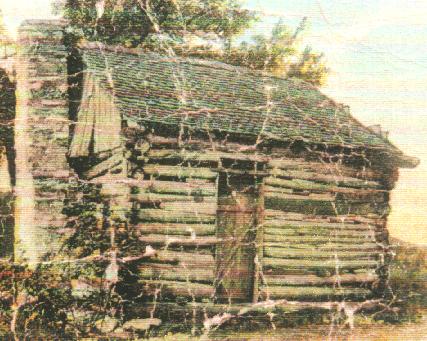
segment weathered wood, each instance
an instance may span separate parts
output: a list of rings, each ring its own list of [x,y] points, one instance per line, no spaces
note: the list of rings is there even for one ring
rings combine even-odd
[[[301,192],[290,189],[275,187],[269,186],[265,186],[265,196],[273,197],[277,197],[287,199],[313,200],[314,201],[335,201],[337,197],[335,193],[328,192],[324,193],[315,193],[308,191],[303,191]]]
[[[201,252],[205,250],[198,249],[192,252],[179,250],[175,251],[170,249],[162,249],[157,251],[157,257],[165,261],[169,259],[169,263],[174,264],[179,264],[184,265],[190,267],[194,266],[200,268],[204,266],[209,267],[207,268],[214,266],[215,264],[214,256],[212,250],[208,250],[207,252]]]
[[[301,227],[297,228],[276,228],[270,227],[265,229],[265,234],[271,235],[294,236],[316,236],[339,237],[357,238],[358,239],[372,238],[374,241],[375,235],[374,231],[356,230],[328,229],[318,228],[305,228]]]
[[[332,200],[330,201],[338,200],[350,203],[355,202],[357,203],[362,202],[371,202],[382,203],[387,200],[387,192],[380,190],[347,189],[344,191],[341,190],[337,191],[330,191],[318,193],[319,192],[312,192],[308,190],[301,190],[279,187],[269,186],[265,186],[265,191],[266,195],[291,195],[300,197],[304,197],[308,198],[312,200]]]
[[[306,250],[310,250],[339,251],[344,251],[351,252],[349,251],[372,252],[384,252],[380,245],[373,241],[369,242],[362,242],[358,241],[357,243],[340,243],[340,240],[334,241],[332,240],[327,242],[323,241],[319,243],[307,242],[301,241],[289,240],[285,242],[273,241],[275,242],[265,242],[263,247],[270,247],[287,249]]]
[[[322,184],[311,181],[296,179],[290,180],[282,179],[271,176],[266,178],[265,179],[265,184],[275,187],[280,187],[294,189],[302,190],[317,191],[331,191],[337,186],[329,184]]]
[[[277,187],[265,185],[264,188],[265,193],[270,193],[289,194],[293,194],[303,196],[308,196],[315,193],[308,191],[300,191],[289,188]]]
[[[343,230],[368,231],[373,231],[382,230],[375,226],[364,224],[338,223],[326,222],[300,221],[296,221],[280,219],[268,219],[264,224],[264,228],[282,228],[286,229],[291,228],[295,228],[296,230],[299,228],[310,228],[314,230],[320,229]]]
[[[192,224],[190,223],[199,224],[213,224],[216,220],[216,216],[212,215],[199,214],[197,213],[192,214],[188,214],[188,212],[169,211],[161,209],[139,209],[137,212],[137,219],[141,222],[152,222],[175,223],[185,223]]]
[[[364,180],[356,178],[335,174],[327,175],[329,174],[320,174],[317,172],[312,172],[296,170],[282,170],[278,168],[274,168],[270,171],[272,175],[278,178],[307,180],[327,184],[333,184],[337,186],[343,187],[358,188],[365,188],[380,189],[382,188],[381,184],[375,181]]]
[[[264,238],[265,242],[273,242],[280,243],[278,242],[288,243],[292,242],[297,243],[306,243],[315,245],[328,243],[351,244],[365,242],[374,242],[376,238],[367,236],[352,237],[332,236],[334,235],[326,236],[307,235],[297,236],[271,235],[265,230],[265,234]]]
[[[99,163],[94,166],[87,171],[82,174],[82,177],[86,179],[90,180],[94,178],[105,174],[110,170],[119,165],[124,161],[124,158],[122,153],[118,152],[111,157],[106,160]]]
[[[269,299],[279,299],[284,298],[288,299],[322,301],[341,299],[356,300],[363,300],[368,299],[373,296],[372,292],[370,290],[361,288],[342,288],[320,287],[309,286],[303,287],[268,286],[263,288],[262,291],[264,296]]]
[[[259,150],[257,150],[256,145],[250,145],[228,141],[193,138],[186,140],[175,137],[164,137],[156,135],[152,135],[148,138],[153,149],[180,149],[184,148],[187,150],[201,150],[209,152],[213,151],[215,152],[236,153],[247,154],[249,157],[255,155],[260,157],[269,159],[271,157],[263,153]]]
[[[289,170],[313,172],[318,174],[347,176],[365,180],[379,180],[383,178],[383,174],[371,168],[356,169],[339,163],[327,163],[307,161],[302,158],[289,158],[287,159],[273,159],[269,161],[268,166],[270,168],[277,168],[285,170]]]
[[[133,186],[137,186],[143,190],[147,192],[155,193],[160,194],[170,194],[201,197],[208,196],[216,196],[216,190],[214,185],[212,184],[209,186],[202,186],[198,183],[188,182],[166,181],[151,180],[149,181],[143,181],[140,183],[133,184]]]
[[[220,161],[220,153],[218,152],[204,150],[198,151],[194,151],[183,149],[151,149],[148,153],[146,157],[150,160],[178,160],[181,162],[189,161],[198,162],[207,162],[216,163]]]
[[[191,167],[171,166],[155,164],[146,164],[143,169],[144,173],[156,177],[171,177],[180,179],[189,178],[195,178],[215,180],[217,177],[217,173],[208,168],[198,167]]]
[[[214,260],[212,250],[208,249],[190,249],[182,250],[182,247],[175,250],[171,247],[163,248],[158,248],[162,245],[154,245],[154,253],[151,257],[147,257],[144,259],[144,263],[149,264],[168,264],[175,265],[179,264],[194,265],[202,267],[204,263],[209,266],[214,264]]]
[[[299,179],[291,179],[293,180],[279,178],[271,176],[265,179],[265,184],[274,187],[285,188],[299,190],[306,190],[316,192],[348,193],[351,194],[356,192],[356,188],[345,187],[341,187],[335,184],[327,183],[321,183],[307,180]],[[368,190],[373,193],[384,192],[384,189],[370,189]],[[367,189],[358,189],[364,191],[368,191]]]
[[[209,203],[205,202],[183,202],[177,201],[175,202],[165,202],[163,205],[163,209],[169,211],[186,213],[195,215],[200,214],[207,215],[211,215],[215,216],[217,212],[217,204],[214,202]]]
[[[192,236],[206,236],[215,235],[216,228],[215,224],[177,224],[165,224],[138,224],[133,227],[143,234],[161,234],[173,236],[173,235]]]
[[[293,212],[309,214],[326,215],[333,215],[338,213],[335,205],[333,201],[327,200],[311,200],[304,197],[293,196],[289,199],[288,195],[282,195],[278,194],[266,193],[265,200],[265,207],[268,209],[280,210],[288,212]]]
[[[190,238],[180,238],[173,236],[166,236],[162,234],[156,235],[158,234],[151,234],[147,235],[144,235],[138,238],[140,241],[150,245],[161,246],[176,246],[191,247],[195,248],[200,247],[211,247],[216,245],[222,242],[222,240],[215,237],[206,236],[202,237]]]
[[[140,280],[139,283],[143,284],[143,289],[142,294],[148,296],[154,296],[163,298],[168,297],[176,297],[178,296],[187,298],[191,301],[194,299],[198,300],[205,299],[214,298],[215,290],[213,286],[205,284],[189,282],[182,282],[159,280]]]
[[[266,162],[269,158],[265,156],[254,154],[246,154],[238,152],[230,152],[218,151],[206,150],[206,149],[198,151],[182,149],[151,149],[147,156],[148,160],[173,160],[177,159],[183,162],[187,161],[200,162],[210,162],[214,163],[219,162],[222,157],[231,158],[237,160],[260,162]]]
[[[138,275],[140,279],[165,280],[184,282],[196,282],[210,284],[212,285],[214,281],[214,274],[215,268],[214,264],[204,264],[199,267],[194,266],[194,264],[183,265],[183,264],[174,265],[166,264],[145,264],[139,267],[139,271]]]
[[[337,269],[347,270],[356,269],[373,269],[378,267],[379,262],[375,260],[364,259],[356,260],[333,260],[291,259],[282,259],[276,258],[264,257],[263,262],[263,267],[273,269],[280,268],[313,269],[322,269],[335,271]]]
[[[258,197],[262,194],[257,191],[255,178],[251,176],[239,177],[231,177],[225,173],[220,173],[219,182],[219,189],[217,223],[218,228],[217,233],[217,237],[225,240],[216,247],[216,259],[217,263],[216,276],[217,281],[216,286],[218,298],[222,301],[229,302],[249,301],[253,299],[258,288],[254,288],[255,278],[255,261],[258,251],[255,245],[257,238],[257,231],[259,204]]]
[[[323,215],[307,214],[295,212],[285,212],[280,210],[270,209],[265,209],[265,215],[266,221],[273,220],[281,219],[286,220],[295,220],[317,222],[330,222],[335,223],[358,224],[369,224],[375,226],[385,226],[385,220],[384,218],[374,214],[370,214],[367,216],[354,215],[350,214],[344,215],[337,215],[327,216]]]
[[[264,247],[264,257],[278,258],[299,259],[303,258],[314,259],[330,259],[336,257],[339,259],[357,259],[372,258],[378,256],[379,252],[374,250],[375,251],[357,251],[339,250],[341,249],[333,250],[328,250],[306,249],[295,249],[275,247]]]
[[[96,155],[97,154],[117,147],[121,145],[120,137],[121,125],[121,116],[115,104],[112,96],[104,89],[99,84],[99,83],[91,73],[84,73],[84,84],[82,98],[80,105],[77,122],[76,122],[72,141],[70,147],[69,156],[73,158],[89,156],[91,147]]]
[[[308,275],[271,275],[265,274],[264,279],[267,286],[312,286],[335,285],[355,285],[359,286],[365,284],[371,284],[379,279],[378,275],[372,271],[367,272],[358,274],[347,274],[335,275],[328,277],[321,277],[314,275],[306,274]]]

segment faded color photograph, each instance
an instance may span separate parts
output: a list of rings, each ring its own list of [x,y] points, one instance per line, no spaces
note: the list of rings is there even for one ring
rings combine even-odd
[[[211,341],[350,340],[354,341],[427,340],[427,34],[427,1],[386,0],[0,0],[0,340],[101,340]]]

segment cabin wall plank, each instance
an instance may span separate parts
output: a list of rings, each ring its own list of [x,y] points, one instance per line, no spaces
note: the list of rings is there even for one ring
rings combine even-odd
[[[257,240],[257,244],[261,245],[258,259],[260,263],[257,300],[268,297],[307,300],[338,299],[342,298],[359,299],[371,296],[370,286],[375,282],[383,280],[379,274],[387,248],[385,223],[388,212],[388,190],[383,184],[383,174],[371,168],[352,167],[347,164],[318,162],[301,158],[282,158],[293,154],[288,151],[277,158],[279,149],[258,151],[244,144],[196,139],[181,141],[177,138],[154,136],[148,138],[150,149],[140,158],[143,177],[137,186],[139,192],[130,196],[135,206],[136,227],[141,234],[141,241],[161,250],[167,249],[194,257],[206,255],[215,263],[213,256],[216,246],[224,241],[216,237],[217,183],[217,168],[221,167],[222,158],[234,159],[240,162],[267,162],[266,172],[270,174],[263,179],[264,209],[262,225],[262,240]],[[162,282],[168,295],[179,295],[187,283],[205,285],[216,280],[210,270],[203,274],[202,264],[192,264],[192,273],[180,266],[176,257],[174,263],[156,265],[150,267],[148,262],[141,270],[141,279]],[[201,289],[197,292],[211,295],[214,291]],[[337,284],[345,286],[345,290],[338,291],[334,288]]]

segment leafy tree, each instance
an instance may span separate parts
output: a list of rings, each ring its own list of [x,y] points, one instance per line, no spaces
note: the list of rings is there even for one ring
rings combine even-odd
[[[302,36],[307,26],[307,21],[305,17],[294,32],[286,25],[279,21],[273,29],[270,36],[259,35],[252,37],[253,43],[242,42],[239,46],[229,49],[222,59],[232,64],[245,66],[254,69],[267,71],[277,76],[286,77],[293,77],[302,79],[316,86],[323,85],[326,80],[328,70],[323,59],[323,54],[319,54],[312,51],[311,47],[307,47],[301,51],[300,47],[302,40]]]
[[[167,34],[173,37],[179,37],[186,33],[200,31],[213,33],[225,40],[245,30],[255,19],[254,13],[241,7],[237,0],[67,0],[63,6],[64,16],[71,21],[74,27],[78,28],[83,36],[90,40],[98,40],[110,43],[124,43],[130,46],[135,47],[145,40],[149,34]]]
[[[303,19],[295,31],[280,21],[273,29],[270,36],[260,35],[254,36],[251,42],[244,42],[236,46],[232,44],[233,39],[247,29],[257,18],[254,12],[244,9],[237,0],[64,0],[57,0],[63,10],[65,17],[69,19],[74,29],[73,32],[82,38],[116,44],[122,44],[128,47],[140,47],[152,51],[167,52],[213,59],[258,70],[263,70],[281,77],[294,77],[302,79],[316,86],[324,85],[328,71],[323,60],[323,55],[313,52],[309,46],[301,50],[302,37],[307,25],[307,19]]]

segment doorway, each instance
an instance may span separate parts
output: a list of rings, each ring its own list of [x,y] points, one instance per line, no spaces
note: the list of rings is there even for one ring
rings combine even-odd
[[[217,238],[222,240],[216,249],[216,297],[219,302],[229,303],[248,302],[256,302],[258,298],[258,289],[259,267],[262,250],[262,228],[264,203],[263,194],[262,178],[256,175],[256,166],[252,163],[244,165],[233,163],[234,169],[227,168],[220,171],[218,182],[217,234]]]

